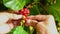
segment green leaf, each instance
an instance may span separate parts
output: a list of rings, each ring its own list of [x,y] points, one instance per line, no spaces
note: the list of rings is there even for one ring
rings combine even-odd
[[[26,1],[24,0],[3,0],[4,5],[9,8],[13,10],[19,10],[23,9],[23,8],[25,5]]]
[[[53,15],[54,16],[56,20],[60,22],[60,0],[56,0],[56,4],[55,4],[51,6],[47,6],[47,11],[48,13]]]
[[[16,29],[16,27],[12,29],[8,34],[13,34]]]
[[[22,26],[18,26],[14,32],[13,34],[28,34],[28,32],[26,32]]]

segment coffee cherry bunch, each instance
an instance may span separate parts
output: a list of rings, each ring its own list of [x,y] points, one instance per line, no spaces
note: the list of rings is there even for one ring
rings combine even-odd
[[[18,12],[26,17],[30,14],[30,13],[29,9],[25,8],[21,10]]]
[[[29,26],[30,30],[30,33],[32,34],[34,30],[32,26],[30,26],[31,24],[30,25],[30,20],[31,20],[28,16],[30,13],[29,9],[25,8],[19,11],[19,12],[22,16],[23,14],[23,18],[25,22],[25,26],[29,27],[27,26]],[[25,18],[24,19],[24,17],[25,17]]]
[[[24,16],[23,18],[25,22],[25,24],[29,24],[28,25],[30,24],[26,21],[30,19],[29,18],[28,16],[30,13],[29,9],[25,8],[21,9],[23,10],[19,10],[19,13]],[[25,18],[24,19],[24,17],[25,17]]]

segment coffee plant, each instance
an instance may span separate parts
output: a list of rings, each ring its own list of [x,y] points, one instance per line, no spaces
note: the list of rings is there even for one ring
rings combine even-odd
[[[21,21],[21,22],[25,21],[25,23],[27,19],[28,21],[28,18],[29,20],[28,15],[40,15],[38,14],[45,15],[53,15],[55,19],[56,24],[59,34],[60,32],[60,0],[0,0],[0,11],[11,10],[18,11],[19,14],[22,14],[24,19],[22,20]],[[31,34],[32,32],[33,29],[34,31],[33,27],[28,27],[23,26],[23,23],[22,26],[18,26],[12,30],[9,34],[27,34],[30,33]],[[25,15],[25,19],[24,17]],[[32,30],[30,29],[32,28]],[[20,32],[21,32],[22,33],[20,33]],[[24,32],[25,33],[23,33],[23,32]]]

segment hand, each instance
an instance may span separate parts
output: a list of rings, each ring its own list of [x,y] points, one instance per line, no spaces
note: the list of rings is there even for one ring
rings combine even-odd
[[[17,19],[21,19],[22,17],[22,15],[18,15],[9,13],[7,13],[3,12],[5,13],[0,13],[0,34],[5,34],[9,32],[10,32],[10,30],[15,26],[11,23],[7,24],[8,21],[14,19],[14,20]]]
[[[51,15],[37,15],[35,16],[30,16],[30,19],[33,19],[30,21],[30,25],[36,28],[36,29],[38,33],[39,34],[58,34],[57,29],[55,24],[54,17]]]

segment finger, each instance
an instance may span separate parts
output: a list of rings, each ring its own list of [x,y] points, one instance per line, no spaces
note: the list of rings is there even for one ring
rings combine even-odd
[[[30,26],[31,26],[35,27],[38,22],[35,20],[30,20],[30,19],[26,21],[25,25]]]
[[[48,33],[47,30],[48,32],[48,27],[43,23],[45,22],[39,22],[36,26],[36,28],[37,32],[43,34]]]
[[[43,30],[47,30],[48,28],[49,27],[45,25],[44,22],[38,22],[37,26],[35,27],[39,28],[38,27],[42,29]]]
[[[8,16],[12,19],[21,19],[22,17],[22,15],[12,14],[8,14],[11,16]]]
[[[0,16],[6,17],[5,16],[8,18],[15,19],[21,19],[22,17],[22,15],[12,14],[13,13],[2,12],[4,13],[0,13]]]
[[[43,21],[47,19],[48,18],[47,15],[38,15],[34,16],[30,16],[30,19],[39,21]]]

